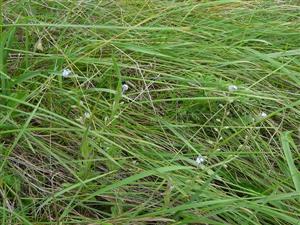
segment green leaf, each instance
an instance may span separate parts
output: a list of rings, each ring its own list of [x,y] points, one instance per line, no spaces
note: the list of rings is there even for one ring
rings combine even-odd
[[[281,140],[282,146],[287,163],[290,171],[291,176],[293,180],[294,185],[297,192],[300,192],[300,176],[299,172],[296,167],[294,163],[293,155],[291,150],[290,147],[290,143],[292,143],[292,146],[295,146],[290,134],[292,132],[284,132],[281,136]]]

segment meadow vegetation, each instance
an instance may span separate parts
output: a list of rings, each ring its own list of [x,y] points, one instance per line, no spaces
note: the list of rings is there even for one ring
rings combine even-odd
[[[296,0],[251,0],[247,1],[227,0],[131,0],[108,1],[93,0],[0,0],[0,188],[0,224],[101,224],[105,225],[126,224],[212,224],[216,225],[231,224],[300,224],[300,153],[300,2]]]

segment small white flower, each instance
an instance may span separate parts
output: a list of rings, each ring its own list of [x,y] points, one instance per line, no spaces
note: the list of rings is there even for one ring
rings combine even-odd
[[[122,93],[124,94],[129,88],[130,87],[126,84],[123,84],[122,87]]]
[[[80,117],[75,120],[79,122],[82,124],[84,124],[84,118],[82,117]]]
[[[216,119],[217,122],[221,122],[221,120],[220,119]]]
[[[208,139],[207,142],[212,145],[214,144],[214,141]]]
[[[139,162],[137,160],[133,160],[132,163],[134,165],[139,165]]]
[[[267,117],[267,114],[265,112],[261,112],[260,115],[260,117],[265,118]]]
[[[85,118],[88,119],[92,116],[91,115],[89,112],[85,112],[84,115]]]
[[[228,87],[228,91],[233,92],[238,90],[238,87],[235,85],[229,85]]]
[[[38,39],[38,40],[35,45],[35,49],[41,51],[41,53],[44,49],[43,46],[42,39]]]
[[[80,100],[79,104],[80,102],[80,106],[84,106],[84,102]]]
[[[71,72],[71,70],[69,69],[64,69],[62,73],[62,76],[65,77],[65,78],[70,76]]]
[[[204,157],[200,155],[196,158],[196,164],[199,166],[203,165],[205,161]]]

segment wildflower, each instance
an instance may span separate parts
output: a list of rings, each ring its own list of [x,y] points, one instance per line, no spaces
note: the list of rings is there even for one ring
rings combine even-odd
[[[90,119],[91,115],[89,112],[85,112],[84,115],[84,116],[86,119]]]
[[[228,91],[233,92],[238,90],[238,87],[235,85],[229,85],[228,87]]]
[[[35,45],[35,47],[34,45],[35,49],[42,52],[44,50],[42,42],[42,39],[38,39],[38,40]]]
[[[260,115],[260,117],[265,118],[267,117],[267,114],[265,112],[261,112]]]
[[[69,69],[64,69],[62,73],[62,76],[65,77],[65,78],[70,76],[71,72],[71,70]]]
[[[212,145],[214,144],[214,141],[208,139],[207,142]]]
[[[196,158],[196,164],[199,166],[203,165],[205,161],[204,157],[200,155]]]
[[[122,86],[122,94],[124,94],[129,88],[129,86],[125,83],[123,83]]]
[[[75,120],[79,122],[82,124],[84,124],[84,118],[82,117],[80,117]]]

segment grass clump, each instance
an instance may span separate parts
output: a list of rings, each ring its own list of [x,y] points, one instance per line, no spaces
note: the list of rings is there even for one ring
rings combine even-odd
[[[1,1],[0,40],[0,73],[1,79],[0,102],[0,217],[2,224],[247,224],[299,224],[300,208],[299,142],[300,122],[300,31],[299,26],[300,6],[298,1],[154,1],[47,1]]]

